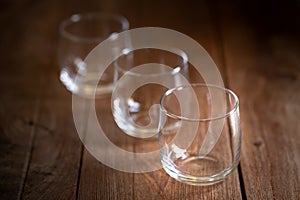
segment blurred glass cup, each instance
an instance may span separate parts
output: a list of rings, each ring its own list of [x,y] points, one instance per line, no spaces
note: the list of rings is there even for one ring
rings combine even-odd
[[[112,94],[112,107],[114,119],[118,126],[128,135],[139,138],[150,138],[157,134],[159,118],[159,100],[161,96],[168,88],[172,88],[184,84],[188,84],[188,61],[187,56],[182,50],[176,49],[171,49],[168,51],[150,48],[145,48],[126,52],[115,61],[116,78],[116,82],[114,90]]]
[[[99,80],[98,73],[97,75],[98,69],[91,69],[85,64],[84,60],[91,50],[104,40],[111,37],[111,42],[117,44],[113,44],[114,48],[118,48],[118,46],[125,46],[123,45],[119,45],[116,41],[120,42],[119,40],[114,40],[116,34],[129,29],[129,21],[124,17],[119,15],[106,13],[87,13],[83,14],[75,14],[61,22],[59,29],[60,37],[58,51],[58,61],[60,68],[60,80],[68,90],[75,94],[86,97],[92,97],[94,92],[94,85],[98,85],[95,93],[95,97],[102,97],[111,93],[113,86],[114,68],[108,68]],[[99,62],[99,68],[104,67]],[[121,41],[124,42],[128,41]]]

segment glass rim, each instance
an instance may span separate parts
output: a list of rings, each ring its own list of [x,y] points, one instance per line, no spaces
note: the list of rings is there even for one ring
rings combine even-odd
[[[192,84],[175,87],[168,90],[161,96],[160,101],[160,108],[162,112],[163,112],[168,116],[172,118],[186,121],[197,122],[205,122],[218,120],[226,118],[231,115],[238,110],[239,104],[239,100],[236,94],[232,91],[231,90],[224,87],[217,86],[217,85],[201,83],[192,83]],[[198,86],[200,86],[201,87],[214,88],[222,90],[227,94],[231,95],[233,97],[234,101],[234,106],[228,111],[226,111],[224,115],[219,116],[215,117],[203,118],[190,118],[182,116],[177,115],[168,111],[163,104],[163,100],[169,95],[173,93],[174,91],[179,90],[186,88],[200,87]]]
[[[149,48],[140,48],[142,49],[137,49],[133,50],[129,49],[126,49],[126,51],[122,50],[125,52],[114,61],[115,66],[117,69],[119,71],[124,74],[127,73],[130,75],[138,77],[142,77],[145,76],[150,77],[159,76],[170,75],[174,75],[187,68],[188,63],[188,59],[187,55],[183,50],[174,48],[174,50],[173,51],[169,50],[169,51],[161,49]],[[145,49],[149,49],[162,50],[170,53],[174,53],[176,55],[181,57],[182,58],[182,62],[181,63],[176,65],[172,70],[166,72],[160,73],[142,74],[143,73],[134,72],[130,70],[123,69],[118,63],[119,58],[124,55],[126,55],[136,50],[143,50]],[[164,65],[163,63],[159,63],[153,62],[151,63],[143,63],[146,64],[160,64]]]
[[[85,13],[79,13],[71,15],[70,17],[65,19],[60,23],[59,27],[59,31],[62,36],[70,40],[78,42],[89,43],[99,42],[103,40],[103,38],[95,37],[82,37],[70,32],[66,30],[66,27],[72,24],[74,24],[81,21],[93,19],[104,20],[112,20],[120,23],[121,24],[121,28],[120,32],[124,31],[129,29],[129,21],[123,16],[118,14],[103,12],[89,12]]]

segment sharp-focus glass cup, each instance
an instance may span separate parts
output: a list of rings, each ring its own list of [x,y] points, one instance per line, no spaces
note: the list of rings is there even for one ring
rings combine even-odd
[[[91,50],[104,40],[110,37],[115,49],[121,46],[125,46],[117,43],[116,41],[121,42],[118,40],[113,40],[117,33],[128,30],[129,26],[128,20],[125,17],[113,14],[105,13],[87,13],[83,14],[74,14],[69,18],[61,22],[59,29],[60,37],[58,51],[58,61],[60,68],[60,80],[66,87],[70,91],[75,94],[87,97],[92,96],[94,89],[94,85],[98,85],[96,92],[96,98],[111,93],[113,86],[114,68],[108,68],[102,76],[99,82],[98,81],[97,73],[98,69],[90,69],[84,62],[84,60]],[[103,66],[99,63],[99,68]],[[125,43],[129,41],[121,41]]]
[[[241,135],[239,111],[239,102],[237,96],[230,90],[216,86],[201,84],[193,84],[188,86],[182,86],[168,90],[162,97],[160,103],[159,142],[161,159],[163,167],[169,175],[179,181],[193,185],[210,185],[221,181],[233,171],[239,163],[241,146]]]
[[[161,96],[168,88],[172,88],[184,84],[188,84],[188,62],[186,54],[182,51],[178,49],[171,49],[170,51],[166,51],[158,49],[145,48],[129,52],[126,52],[115,61],[116,82],[112,97],[112,107],[114,119],[118,126],[127,134],[134,137],[143,138],[150,138],[156,135],[157,136],[159,113],[159,101]]]

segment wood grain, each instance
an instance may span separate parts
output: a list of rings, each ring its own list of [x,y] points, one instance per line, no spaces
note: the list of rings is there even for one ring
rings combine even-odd
[[[190,186],[171,179],[162,169],[154,172],[141,174],[134,174],[134,194],[135,199],[241,199],[240,185],[237,170],[223,182],[217,185],[206,187],[200,187]],[[159,20],[145,11],[158,8],[150,2],[144,2],[144,15],[142,19],[146,22],[151,19],[151,25],[155,26],[168,27],[182,32],[191,36],[203,46],[213,58],[220,69],[221,73],[225,72],[223,60],[222,61],[223,52],[217,37],[215,24],[210,6],[206,2],[190,3],[189,11],[185,10],[183,2],[175,1],[173,6],[176,8],[183,8],[177,11],[175,9],[163,14],[167,16]],[[202,77],[190,66],[190,74],[191,82],[203,82]],[[143,145],[135,148],[137,152],[143,151]],[[164,12],[165,6],[158,6],[161,10],[158,11]],[[145,191],[149,191],[150,195],[144,192]],[[183,15],[178,15],[179,12]],[[171,21],[168,19],[174,19]]]
[[[133,193],[133,174],[129,173],[121,172],[104,165],[97,160],[85,149],[83,155],[82,161],[82,165],[80,177],[80,181],[78,187],[78,199],[132,199]],[[96,108],[96,112],[98,115],[98,121],[107,137],[117,146],[131,152],[133,151],[133,147],[129,136],[123,134],[119,129],[115,123],[112,114],[110,104],[110,98],[105,98],[103,99],[97,99],[95,102]],[[116,156],[113,153],[110,158],[116,162],[122,162],[121,160],[117,160]],[[91,113],[91,108],[89,107],[86,109]],[[106,148],[101,151],[105,151],[109,153]],[[88,104],[90,100],[86,100],[88,106]],[[89,131],[88,126],[85,131]]]
[[[81,144],[74,129],[70,105],[71,97],[60,84],[57,77],[58,68],[56,64],[56,40],[57,26],[59,15],[53,15],[52,11],[56,10],[57,2],[40,2],[32,5],[28,0],[21,3],[5,2],[10,12],[4,12],[0,20],[7,25],[2,37],[4,47],[1,51],[5,65],[1,78],[3,109],[1,121],[4,133],[1,133],[1,148],[6,148],[1,151],[6,153],[2,158],[1,165],[6,167],[1,168],[1,199],[30,199],[69,198],[75,196],[79,165]]]
[[[47,98],[41,103],[41,107],[38,114],[39,118],[37,121],[39,127],[36,131],[33,143],[29,169],[28,170],[22,198],[25,199],[47,199],[51,198],[56,199],[74,199],[76,195],[79,170],[82,151],[82,145],[75,128],[72,115],[70,94],[66,95],[60,95],[55,98],[55,91],[48,87],[49,98]],[[58,80],[53,80],[52,78],[58,79],[56,74],[53,74],[51,79],[47,79],[52,82],[54,81],[58,83]],[[66,91],[58,90],[59,94]]]
[[[225,1],[193,1],[185,2],[177,0],[171,2],[158,0],[150,1],[90,0],[85,2],[77,0],[14,1],[2,0],[0,4],[0,56],[1,60],[0,89],[0,199],[300,199],[300,128],[298,123],[300,116],[300,77],[299,4],[292,0],[282,2],[276,1]],[[168,176],[162,169],[150,173],[136,174],[121,172],[110,168],[99,162],[84,149],[76,131],[72,117],[71,96],[59,82],[56,56],[59,22],[72,14],[86,11],[104,11],[123,14],[130,20],[131,28],[146,26],[158,26],[175,29],[192,37],[207,49],[219,68],[227,86],[239,95],[243,136],[241,167],[223,182],[214,186],[202,187],[189,186],[178,182]],[[143,152],[158,147],[155,141],[144,143],[123,134],[114,123],[110,108],[110,98],[96,101],[96,108],[100,123],[107,131],[107,137],[114,143],[127,151]],[[88,120],[89,107],[85,108],[82,121]],[[194,80],[202,79],[191,71]]]
[[[20,11],[21,4],[12,4],[8,2],[0,2],[10,9],[6,10],[1,7],[0,22],[2,27],[6,27],[1,32],[0,42],[1,46],[0,50],[1,58],[0,89],[1,93],[0,98],[0,164],[0,199],[17,199],[21,197],[27,170],[30,161],[31,149],[35,131],[39,128],[36,122],[38,118],[38,113],[40,108],[42,88],[40,86],[42,79],[39,75],[41,74],[42,70],[37,69],[36,66],[44,64],[46,62],[43,58],[39,58],[32,61],[28,61],[34,53],[33,49],[28,48],[30,42],[24,39],[25,35],[19,35],[20,30],[25,31],[25,25],[20,23],[21,18],[12,14]]]
[[[80,165],[81,151],[82,146],[75,129],[73,123],[71,108],[71,96],[62,86],[58,79],[58,67],[56,63],[56,57],[57,25],[60,20],[61,15],[55,15],[50,11],[59,10],[58,3],[50,2],[40,2],[28,8],[24,8],[27,21],[32,22],[26,25],[26,30],[29,30],[23,34],[24,40],[28,43],[26,48],[32,51],[32,58],[27,58],[29,62],[32,60],[38,60],[33,55],[39,55],[44,63],[38,63],[32,67],[36,70],[40,68],[39,76],[43,81],[40,83],[36,83],[34,77],[31,81],[32,84],[40,84],[41,90],[38,118],[36,121],[37,126],[32,144],[29,165],[22,193],[22,199],[47,199],[52,198],[56,199],[60,198],[65,199],[76,198],[76,193],[78,173]],[[39,16],[37,19],[33,13]],[[31,46],[30,42],[35,44]]]
[[[246,193],[248,199],[300,199],[299,181],[300,167],[299,152],[300,142],[299,125],[298,121],[300,112],[300,108],[299,104],[300,96],[299,90],[300,86],[300,68],[299,64],[300,46],[299,37],[293,36],[294,32],[288,33],[284,30],[277,32],[270,32],[270,27],[261,27],[260,33],[251,26],[251,22],[240,17],[233,16],[232,12],[222,13],[222,36],[224,43],[224,48],[226,63],[228,70],[228,78],[230,87],[237,93],[240,98],[240,105],[242,121],[243,137],[243,146],[241,167]]]

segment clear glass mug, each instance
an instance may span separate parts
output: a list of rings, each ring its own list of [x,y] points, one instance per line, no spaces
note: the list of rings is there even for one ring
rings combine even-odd
[[[114,119],[118,126],[127,134],[134,137],[143,138],[150,138],[157,135],[159,112],[159,100],[161,96],[168,88],[172,88],[184,84],[188,84],[188,62],[186,54],[182,51],[178,49],[171,49],[170,51],[166,51],[158,49],[145,48],[129,52],[126,52],[114,62],[115,68],[116,83],[112,95],[112,108]]]
[[[59,29],[60,37],[58,51],[58,61],[60,68],[60,79],[67,89],[73,93],[76,94],[87,97],[92,96],[94,89],[93,85],[97,82],[96,97],[104,96],[111,93],[113,86],[114,68],[108,68],[103,75],[98,83],[97,73],[93,73],[98,69],[90,69],[84,62],[84,60],[91,50],[104,40],[108,38],[112,38],[111,43],[112,41],[114,47],[117,48],[125,45],[120,45],[112,39],[118,33],[129,29],[129,21],[124,17],[119,15],[106,13],[86,13],[84,14],[74,14],[69,18],[61,22]],[[103,67],[100,62],[98,67]],[[121,41],[125,43],[129,41]]]
[[[227,89],[211,85],[196,84],[185,86],[181,86],[167,91],[162,97],[160,103],[160,110],[159,135],[158,135],[162,165],[164,169],[170,176],[179,181],[193,185],[210,185],[224,180],[238,165],[240,157],[241,143],[241,133],[239,111],[239,102],[237,96],[231,91]]]

